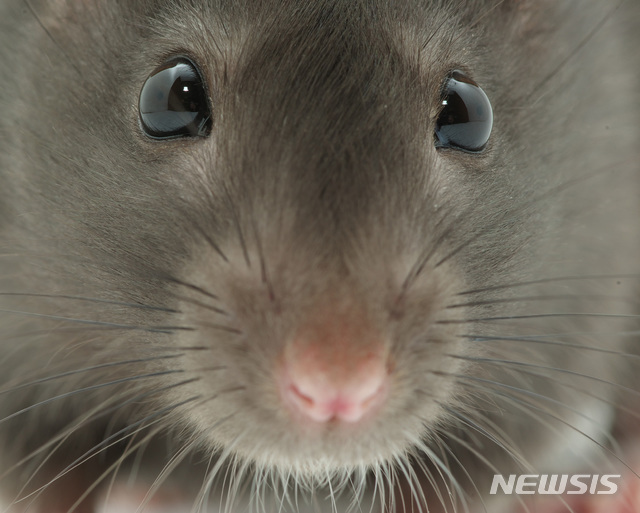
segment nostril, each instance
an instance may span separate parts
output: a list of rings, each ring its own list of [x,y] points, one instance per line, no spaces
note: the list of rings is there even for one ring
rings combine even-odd
[[[290,391],[297,402],[301,402],[303,407],[308,408],[312,408],[316,405],[316,401],[311,397],[303,393],[294,382],[290,386]]]
[[[325,422],[329,420],[333,417],[332,409],[327,404],[323,404],[321,400],[316,399],[302,392],[296,384],[292,383],[288,388],[288,395],[292,405],[300,413],[312,420],[319,422]]]

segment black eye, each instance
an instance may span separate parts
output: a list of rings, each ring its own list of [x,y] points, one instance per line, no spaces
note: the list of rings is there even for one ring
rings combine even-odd
[[[443,89],[442,108],[436,124],[436,146],[440,148],[452,148],[470,152],[477,152],[483,150],[489,140],[493,123],[493,114],[490,101],[482,89],[468,77],[459,71],[454,71],[447,80]]]
[[[190,136],[207,136],[211,130],[211,112],[205,88],[200,73],[192,62],[183,58],[172,61],[153,72],[147,79],[141,90],[139,101],[139,113],[142,127],[147,136],[160,139]]]

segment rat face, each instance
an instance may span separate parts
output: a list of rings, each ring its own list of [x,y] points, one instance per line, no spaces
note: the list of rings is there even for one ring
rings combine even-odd
[[[307,5],[195,2],[187,6],[164,2],[54,3],[21,13],[39,41],[56,42],[43,56],[26,47],[20,52],[32,64],[7,81],[7,89],[27,82],[15,106],[1,98],[15,127],[1,147],[3,245],[22,257],[8,259],[6,277],[7,338],[27,340],[6,350],[7,387],[4,440],[20,432],[25,417],[41,427],[5,450],[7,460],[33,477],[24,490],[52,489],[70,467],[89,468],[104,451],[118,468],[96,463],[98,476],[126,467],[152,439],[169,438],[169,456],[149,472],[169,474],[193,454],[210,461],[201,489],[207,491],[228,464],[237,485],[252,472],[304,488],[330,486],[364,492],[367,472],[374,473],[377,489],[394,486],[394,471],[423,487],[440,488],[485,460],[505,470],[526,459],[541,466],[556,431],[571,431],[585,411],[593,413],[603,431],[613,411],[556,380],[553,368],[608,381],[618,364],[569,347],[587,345],[574,333],[620,328],[613,318],[630,313],[632,307],[601,299],[596,309],[602,318],[590,317],[593,295],[632,294],[635,284],[601,277],[634,271],[628,260],[638,241],[632,229],[637,208],[627,166],[612,175],[601,172],[613,161],[620,132],[599,129],[599,145],[566,127],[595,126],[623,115],[622,101],[604,104],[608,84],[598,82],[617,43],[580,61],[574,54],[607,11],[590,4],[535,7],[526,2],[463,2],[456,6],[420,2],[355,4],[328,0]],[[582,9],[589,20],[570,26],[556,20]],[[33,350],[47,366],[27,365],[23,355]],[[602,437],[580,426],[581,439]],[[573,76],[588,59],[585,78]],[[431,507],[442,500],[436,493],[426,500]],[[552,345],[539,342],[552,333]],[[414,486],[414,500],[425,502]],[[579,400],[578,412],[566,405]],[[568,60],[553,58],[560,49]]]
[[[252,462],[319,474],[380,463],[402,453],[446,415],[441,405],[456,401],[454,376],[467,366],[455,353],[472,351],[449,322],[464,312],[445,308],[468,281],[463,264],[451,254],[478,226],[453,230],[454,220],[476,193],[460,176],[501,164],[501,159],[488,150],[492,108],[485,92],[458,68],[471,64],[452,59],[446,46],[431,62],[435,70],[427,69],[417,40],[403,42],[388,23],[374,21],[373,13],[347,6],[328,4],[306,8],[300,13],[282,12],[263,25],[258,12],[234,33],[219,36],[206,54],[171,55],[149,74],[140,92],[140,151],[181,147],[181,159],[190,159],[189,175],[181,185],[190,202],[181,212],[187,224],[184,264],[172,273],[179,298],[177,324],[191,328],[175,335],[177,347],[208,347],[210,371],[204,371],[202,354],[192,351],[181,360],[186,371],[199,371],[198,382],[175,390],[177,401],[198,394],[204,406],[181,408],[209,444],[222,443]],[[486,267],[488,257],[504,267],[513,256],[503,246],[473,264]],[[468,120],[483,109],[486,115]]]

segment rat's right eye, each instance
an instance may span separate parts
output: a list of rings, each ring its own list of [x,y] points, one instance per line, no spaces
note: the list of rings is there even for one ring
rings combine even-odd
[[[205,87],[200,73],[194,64],[186,58],[180,58],[171,61],[153,72],[147,79],[142,88],[139,99],[139,114],[142,128],[146,135],[152,138],[161,139],[183,137],[207,137],[211,130],[211,110]]]

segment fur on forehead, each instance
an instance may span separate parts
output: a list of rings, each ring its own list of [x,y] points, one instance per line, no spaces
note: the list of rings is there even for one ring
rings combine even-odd
[[[468,0],[427,2],[415,0],[405,0],[397,2],[353,0],[320,0],[312,2],[291,1],[237,2],[222,0],[192,0],[181,2],[162,0],[111,0],[107,1],[69,0],[29,0],[26,4],[46,30],[55,34],[55,39],[63,41],[66,33],[77,31],[100,33],[110,32],[114,39],[121,35],[139,36],[142,31],[173,44],[178,40],[195,46],[194,50],[199,51],[198,32],[216,36],[219,50],[228,38],[250,36],[255,25],[270,26],[277,30],[308,27],[309,18],[317,18],[319,28],[325,18],[330,24],[341,20],[342,16],[324,17],[328,13],[344,13],[353,22],[360,19],[367,23],[376,22],[390,31],[413,25],[429,35],[436,26],[442,25],[445,32],[456,26],[478,27],[509,23],[511,28],[527,33],[537,25],[532,21],[544,8],[545,0],[535,3],[531,0]],[[114,24],[113,19],[119,19],[120,23]],[[466,35],[459,32],[458,38]]]

